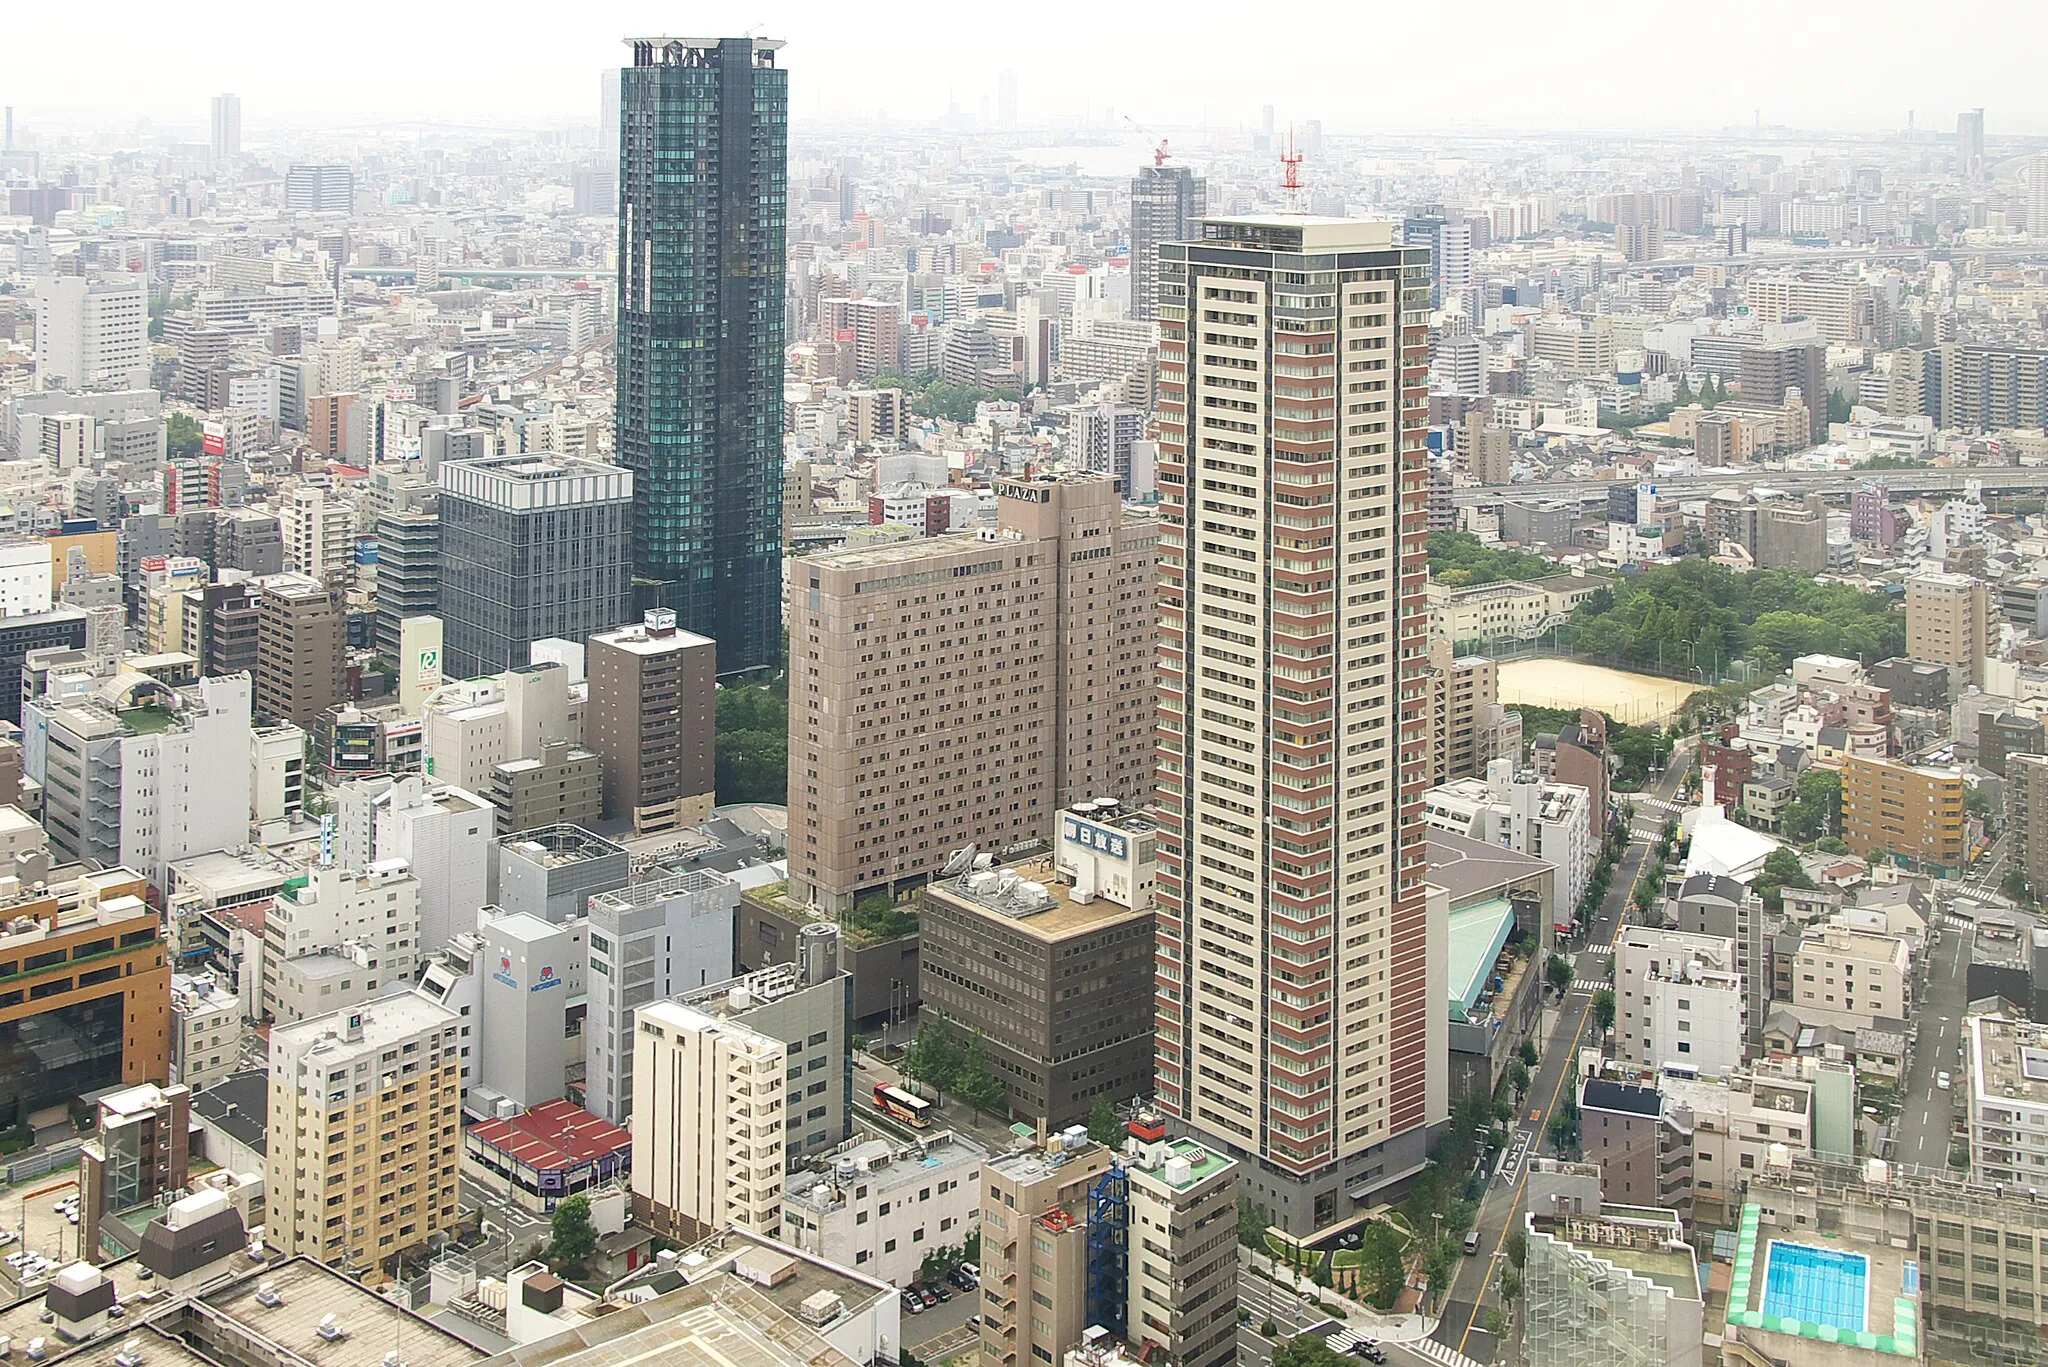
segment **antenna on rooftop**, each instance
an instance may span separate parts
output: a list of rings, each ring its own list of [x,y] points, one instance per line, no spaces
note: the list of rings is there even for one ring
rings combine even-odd
[[[1299,176],[1299,169],[1303,159],[1302,154],[1296,150],[1292,129],[1290,125],[1285,150],[1280,157],[1284,170],[1282,183],[1284,211],[1291,214],[1302,212],[1300,201],[1301,182]]]

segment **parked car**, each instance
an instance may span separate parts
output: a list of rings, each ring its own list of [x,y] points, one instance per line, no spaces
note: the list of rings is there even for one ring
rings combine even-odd
[[[1940,1089],[1947,1090],[1951,1088],[1952,1082],[1951,1074],[1946,1071],[1938,1071],[1936,1079],[1936,1084]]]
[[[1478,1232],[1474,1230],[1466,1233],[1463,1243],[1463,1251],[1466,1256],[1475,1256],[1479,1251],[1480,1241]]]
[[[922,1314],[926,1308],[921,1298],[906,1287],[901,1293],[900,1297],[902,1308],[913,1315]]]
[[[966,1328],[979,1328],[982,1318],[978,1315],[970,1315],[965,1322]]]
[[[927,1285],[925,1289],[927,1296],[935,1298],[940,1303],[948,1302],[952,1294],[942,1282],[934,1282]]]

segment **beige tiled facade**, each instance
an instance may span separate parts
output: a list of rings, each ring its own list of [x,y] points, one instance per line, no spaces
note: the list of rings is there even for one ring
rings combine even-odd
[[[837,910],[863,892],[929,874],[966,843],[995,853],[1052,836],[1053,811],[1060,802],[1104,795],[1137,802],[1150,794],[1151,636],[1156,529],[1151,515],[1124,510],[1112,478],[1092,475],[1004,480],[998,484],[998,528],[799,559],[791,570],[790,892]]]

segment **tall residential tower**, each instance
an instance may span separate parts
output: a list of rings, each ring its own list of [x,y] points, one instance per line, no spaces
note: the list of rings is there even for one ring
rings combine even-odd
[[[632,64],[621,72],[616,454],[635,477],[634,558],[640,606],[673,608],[684,629],[715,639],[722,673],[779,664],[786,193],[787,78],[775,62],[781,41],[755,38],[687,39],[631,39]]]
[[[1425,1162],[1427,1131],[1448,1113],[1443,1056],[1445,948],[1426,914],[1420,801],[1429,767],[1423,545],[1426,533],[1425,408],[1429,251],[1395,245],[1392,225],[1285,215],[1202,220],[1196,240],[1162,248],[1160,436],[1157,1098],[1184,1128],[1244,1159],[1246,1193],[1291,1233],[1326,1227]]]
[[[1159,245],[1187,239],[1196,220],[1206,211],[1206,180],[1195,176],[1188,167],[1159,164],[1141,168],[1131,183],[1131,315],[1144,321],[1158,318]]]

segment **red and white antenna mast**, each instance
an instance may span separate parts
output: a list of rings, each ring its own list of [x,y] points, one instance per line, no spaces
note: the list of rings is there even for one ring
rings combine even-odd
[[[1300,205],[1302,185],[1300,181],[1299,172],[1303,157],[1295,148],[1290,126],[1285,150],[1280,159],[1284,168],[1282,184],[1284,211],[1292,214],[1302,212]]]

